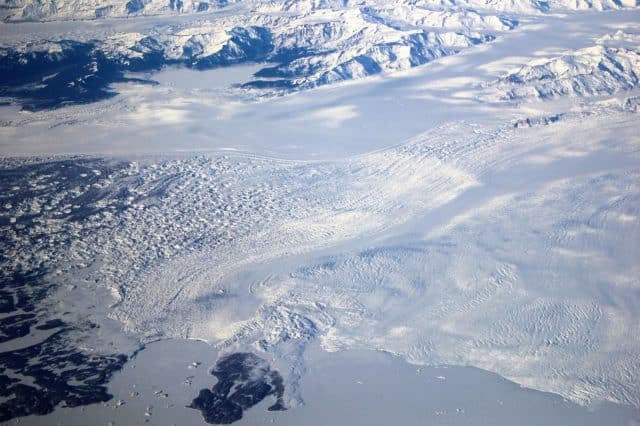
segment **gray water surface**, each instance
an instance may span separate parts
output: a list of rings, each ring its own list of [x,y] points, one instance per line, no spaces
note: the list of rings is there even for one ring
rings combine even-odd
[[[399,358],[383,352],[352,350],[330,354],[313,345],[305,355],[307,371],[302,379],[300,390],[305,404],[282,411],[266,411],[275,399],[271,395],[244,413],[244,417],[234,425],[260,425],[265,424],[318,426],[437,425],[640,425],[640,410],[608,403],[584,407],[552,394],[524,388],[495,374],[472,367],[422,367],[409,364]],[[218,359],[218,352],[207,343],[191,340],[164,340],[149,345],[115,375],[108,388],[115,398],[107,403],[84,407],[60,409],[48,416],[21,418],[20,425],[205,425],[200,412],[187,407],[203,388],[211,388],[217,380],[208,372]]]

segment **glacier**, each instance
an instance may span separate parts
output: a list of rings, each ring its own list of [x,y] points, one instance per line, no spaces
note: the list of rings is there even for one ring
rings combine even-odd
[[[125,410],[134,399],[111,388],[159,342],[201,341],[217,357],[211,365],[222,385],[197,381],[202,390],[191,395],[191,404],[214,423],[225,417],[207,412],[209,404],[227,404],[229,418],[253,421],[260,411],[275,406],[280,419],[309,402],[303,381],[314,374],[312,361],[322,354],[384,352],[419,368],[470,366],[491,372],[527,388],[552,393],[581,406],[596,407],[604,402],[626,407],[624,423],[636,419],[640,404],[638,263],[640,222],[638,110],[640,66],[636,2],[423,1],[390,5],[385,2],[114,2],[107,10],[101,2],[72,1],[58,4],[28,1],[3,3],[6,31],[0,35],[0,97],[0,262],[2,274],[0,333],[0,422],[22,417],[34,425],[96,406]],[[165,389],[153,389],[153,401],[171,397]],[[144,407],[144,417],[158,422],[151,405]],[[233,389],[249,389],[236,405]],[[278,399],[261,409],[261,397]]]

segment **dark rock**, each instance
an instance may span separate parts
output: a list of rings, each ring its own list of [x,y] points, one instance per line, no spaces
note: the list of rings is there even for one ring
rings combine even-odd
[[[35,318],[35,314],[19,314],[0,318],[0,343],[6,342],[18,338],[23,337],[29,334],[32,326],[39,321]]]
[[[212,389],[203,389],[188,407],[200,410],[205,421],[212,424],[229,424],[241,419],[244,411],[254,406],[270,395],[278,398],[275,404],[269,407],[269,411],[286,410],[283,400],[284,388],[282,376],[276,371],[271,370],[267,362],[254,354],[248,353],[235,353],[222,358],[217,363],[211,373],[219,380]]]
[[[48,321],[43,324],[36,326],[35,328],[39,330],[49,330],[51,329],[63,327],[67,325],[66,323],[59,319],[54,319]]]
[[[144,8],[146,4],[143,0],[131,0],[125,4],[128,13],[130,14],[138,12],[144,9]]]
[[[113,9],[113,5],[107,5],[109,6],[100,7],[95,9],[95,15],[97,19],[106,17],[110,14]]]
[[[557,114],[552,116],[540,117],[534,117],[523,119],[517,120],[513,125],[515,128],[530,127],[545,125],[548,125],[562,120],[565,114]]]
[[[127,355],[88,355],[70,346],[64,339],[64,333],[60,332],[51,336],[41,343],[22,349],[0,353],[0,365],[18,375],[33,378],[33,385],[26,385],[5,377],[0,379],[2,383],[4,402],[0,403],[0,421],[7,421],[13,418],[35,414],[42,415],[50,413],[61,403],[71,407],[109,401],[112,397],[107,391],[106,385],[114,372],[122,368],[127,359]]]

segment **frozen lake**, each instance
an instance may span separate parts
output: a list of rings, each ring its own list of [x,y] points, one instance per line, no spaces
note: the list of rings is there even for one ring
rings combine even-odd
[[[235,424],[246,425],[379,426],[393,424],[412,425],[555,425],[612,425],[628,426],[640,423],[640,410],[606,403],[587,408],[568,401],[556,395],[524,388],[495,374],[471,367],[432,367],[411,365],[387,353],[357,350],[329,353],[313,346],[306,355],[306,373],[301,383],[305,404],[285,411],[269,412],[266,408],[275,401],[270,397],[244,413],[243,419]],[[217,380],[207,372],[217,359],[217,351],[204,342],[185,340],[167,340],[150,344],[113,379],[108,389],[115,397],[108,403],[73,409],[62,409],[48,416],[23,418],[19,424],[32,425],[60,425],[79,426],[88,424],[131,425],[155,424],[160,425],[205,425],[198,411],[186,407],[202,388],[211,388]]]
[[[172,88],[178,91],[194,91],[205,96],[215,95],[217,90],[219,94],[222,89],[228,89],[233,86],[244,82],[251,78],[252,75],[265,66],[265,64],[256,64],[252,65],[240,65],[203,71],[174,66],[165,68],[161,71],[149,74],[144,74],[144,76],[157,82],[162,86]]]

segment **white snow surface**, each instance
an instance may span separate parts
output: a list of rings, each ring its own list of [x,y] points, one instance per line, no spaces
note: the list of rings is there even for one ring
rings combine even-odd
[[[582,404],[602,399],[639,406],[638,354],[640,346],[637,312],[639,219],[637,114],[613,107],[584,122],[581,117],[529,129],[455,122],[420,135],[400,146],[339,161],[308,162],[284,161],[248,156],[200,157],[145,164],[136,162],[108,179],[104,185],[125,185],[132,193],[131,206],[120,213],[98,213],[84,224],[61,223],[53,218],[32,231],[75,236],[66,251],[39,250],[9,252],[18,267],[33,261],[34,251],[59,266],[58,275],[113,288],[115,298],[110,315],[143,340],[177,337],[207,340],[221,349],[252,348],[289,361],[287,376],[291,401],[302,400],[295,385],[303,371],[304,346],[317,339],[329,351],[352,348],[389,351],[415,364],[473,365],[492,371],[529,387],[558,393]],[[30,209],[49,209],[54,200],[38,200],[9,209],[18,219]]]
[[[178,255],[136,276],[134,285],[123,287],[124,298],[113,314],[134,332],[205,339],[221,346],[254,343],[256,347],[283,356],[299,355],[307,341],[318,338],[327,351],[354,347],[389,351],[416,363],[473,365],[493,371],[527,386],[557,393],[582,403],[602,399],[639,406],[638,357],[640,331],[637,326],[638,300],[628,296],[638,290],[639,199],[636,130],[624,113],[594,120],[587,126],[571,123],[515,135],[513,130],[477,127],[461,123],[423,135],[398,148],[367,155],[339,164],[281,164],[257,161],[232,169],[233,179],[222,214],[212,205],[198,217],[188,210],[192,202],[211,203],[200,195],[192,201],[178,194],[201,194],[193,185],[198,182],[215,195],[217,189],[201,177],[176,193],[180,213],[162,213],[171,227],[188,229],[202,222],[231,238],[230,244],[216,240],[205,249]],[[107,260],[123,241],[137,241],[136,232],[147,232],[157,226],[152,214],[144,212],[124,219],[128,226],[116,226],[119,235],[84,244],[102,248],[97,257],[120,267],[114,271],[114,282],[132,282],[119,275],[136,273],[135,250],[125,250],[117,259]],[[355,238],[369,246],[370,237],[402,223],[412,236],[387,239],[362,250],[346,248],[299,266],[280,265],[277,259],[303,254]],[[278,179],[273,188],[264,189],[252,181],[263,173]],[[616,132],[620,141],[614,143],[589,136],[595,132]],[[236,193],[234,186],[240,183],[256,189],[256,194]],[[534,170],[543,176],[535,180],[526,172]],[[295,362],[289,376],[294,382],[297,372]],[[246,173],[260,165],[260,173]]]

